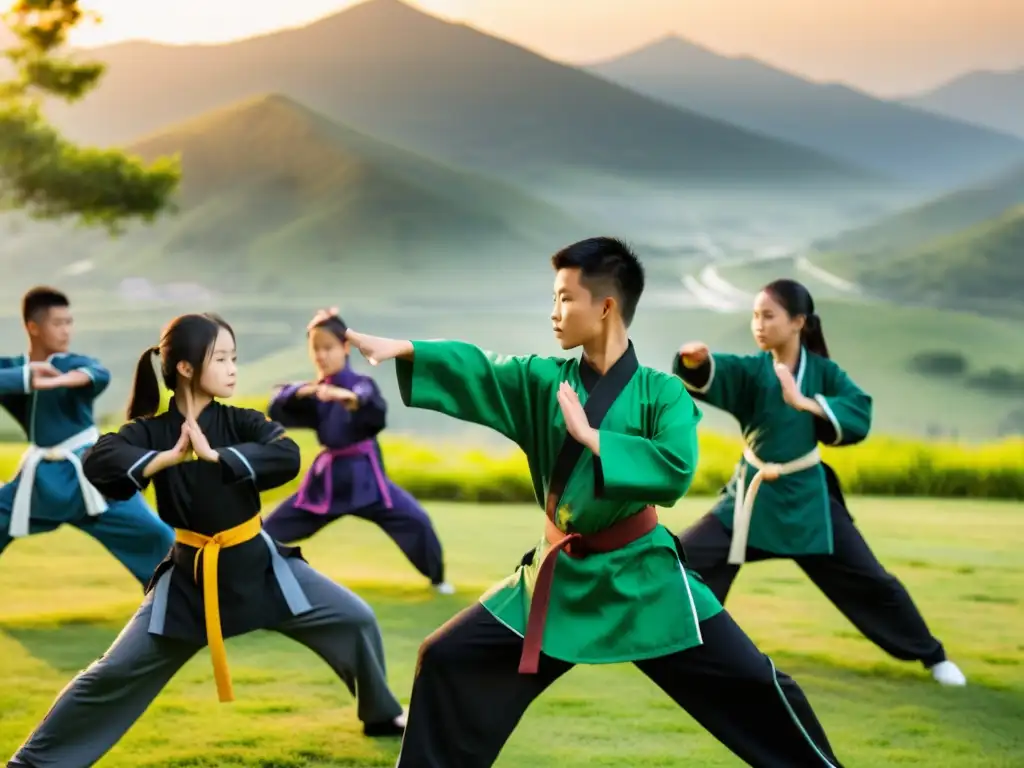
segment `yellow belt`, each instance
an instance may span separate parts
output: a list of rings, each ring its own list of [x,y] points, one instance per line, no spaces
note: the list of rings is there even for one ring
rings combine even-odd
[[[197,549],[194,565],[194,578],[198,584],[198,570],[200,557],[203,563],[203,593],[208,644],[210,649],[218,695],[221,702],[233,701],[234,697],[222,631],[219,604],[218,573],[219,550],[236,546],[251,540],[260,534],[262,527],[261,517],[257,515],[242,524],[210,536],[183,529],[175,529],[176,541],[180,543]]]

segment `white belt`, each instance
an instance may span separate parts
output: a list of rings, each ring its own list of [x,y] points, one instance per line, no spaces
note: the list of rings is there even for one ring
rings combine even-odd
[[[790,475],[810,468],[822,462],[820,452],[817,445],[811,452],[795,460],[781,464],[766,463],[757,457],[749,447],[745,447],[743,455],[747,462],[757,470],[747,489],[746,484],[746,464],[741,464],[736,483],[733,522],[733,531],[728,560],[729,564],[737,565],[744,564],[751,519],[754,503],[761,484],[765,480],[772,481],[783,475]]]
[[[107,510],[106,500],[93,485],[87,481],[81,462],[75,451],[93,445],[99,438],[99,430],[93,426],[71,437],[57,445],[48,448],[32,445],[22,455],[18,470],[20,477],[12,508],[9,533],[12,538],[27,536],[29,532],[33,488],[37,468],[40,461],[70,461],[75,469],[87,513],[91,516],[98,516]]]

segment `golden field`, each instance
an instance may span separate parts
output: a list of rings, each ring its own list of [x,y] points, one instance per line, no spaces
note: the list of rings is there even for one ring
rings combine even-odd
[[[1010,439],[986,445],[969,445],[900,439],[878,436],[858,446],[822,449],[827,462],[837,471],[847,494],[878,496],[968,498],[1024,500],[1024,439]],[[512,444],[503,452],[460,443],[442,442],[427,443],[419,439],[386,432],[380,440],[388,474],[399,484],[418,497],[429,500],[458,501],[533,502],[533,492],[524,455]],[[701,432],[698,471],[689,495],[715,495],[730,477],[743,445],[739,438]],[[16,443],[0,444],[0,480],[12,478],[24,446]],[[307,430],[293,430],[293,435],[302,448],[304,468],[311,463],[317,450],[315,436]],[[264,410],[266,398],[238,398],[233,403]]]

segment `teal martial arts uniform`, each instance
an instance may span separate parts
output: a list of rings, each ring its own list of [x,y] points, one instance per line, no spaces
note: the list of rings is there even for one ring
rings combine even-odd
[[[93,402],[108,386],[111,373],[94,359],[77,354],[63,353],[51,356],[48,362],[62,373],[80,370],[91,378],[91,385],[34,391],[31,387],[31,372],[26,356],[0,357],[0,405],[22,426],[29,444],[13,479],[0,488],[0,554],[13,539],[52,531],[64,524],[73,525],[98,540],[145,586],[174,543],[174,531],[157,517],[139,493],[126,501],[107,500],[85,479],[80,458],[99,438],[93,415]]]

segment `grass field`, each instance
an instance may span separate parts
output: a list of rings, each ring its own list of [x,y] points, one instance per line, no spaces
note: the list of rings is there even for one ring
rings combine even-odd
[[[1019,552],[1024,523],[1018,504],[857,499],[851,512],[882,561],[905,581],[932,627],[971,680],[967,689],[941,689],[918,666],[894,661],[861,638],[789,562],[748,566],[738,580],[728,607],[755,640],[804,686],[846,768],[912,764],[937,768],[1016,768],[1024,763],[1024,567]],[[347,768],[394,765],[399,743],[363,739],[348,693],[313,653],[269,632],[228,641],[238,702],[218,705],[207,652],[200,653],[181,673],[102,764],[121,767],[248,766],[267,768]],[[76,531],[66,530],[14,544],[0,562],[0,758],[11,754],[71,676],[104,651],[140,599],[136,584],[100,547]],[[311,563],[361,593],[374,607],[382,623],[394,690],[407,703],[416,650],[423,637],[512,567],[539,536],[538,512],[525,506],[427,505],[446,546],[450,577],[461,591],[454,597],[435,597],[378,528],[356,520],[334,524],[304,548]],[[501,765],[573,768],[587,766],[735,766],[739,763],[631,666],[578,668],[553,686],[528,713],[497,764]],[[710,500],[697,498],[661,514],[675,531],[709,508]]]

